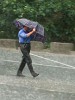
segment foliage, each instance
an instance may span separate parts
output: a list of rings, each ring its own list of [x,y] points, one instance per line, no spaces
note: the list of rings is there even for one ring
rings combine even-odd
[[[20,18],[24,17],[32,20],[37,21],[45,27],[46,37],[46,41],[49,42],[53,41],[68,42],[74,42],[75,40],[75,33],[74,35],[75,31],[75,4],[74,0],[0,0],[0,38],[17,38],[17,34],[18,30],[13,24],[13,22],[16,18]]]

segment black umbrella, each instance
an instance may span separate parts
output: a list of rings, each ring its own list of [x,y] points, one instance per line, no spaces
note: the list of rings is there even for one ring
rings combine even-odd
[[[17,28],[18,27],[20,29],[24,27],[22,26],[26,26],[30,28],[31,29],[36,28],[36,34],[34,34],[34,39],[32,39],[36,41],[40,41],[44,42],[44,27],[40,24],[37,22],[33,21],[23,18],[19,19],[16,19],[14,22]]]

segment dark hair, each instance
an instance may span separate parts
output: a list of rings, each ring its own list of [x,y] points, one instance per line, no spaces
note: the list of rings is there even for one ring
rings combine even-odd
[[[24,29],[25,25],[23,25],[23,27]]]

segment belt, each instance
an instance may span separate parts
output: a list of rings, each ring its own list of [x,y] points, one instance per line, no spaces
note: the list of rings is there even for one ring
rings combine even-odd
[[[22,44],[31,44],[29,43],[19,43]]]

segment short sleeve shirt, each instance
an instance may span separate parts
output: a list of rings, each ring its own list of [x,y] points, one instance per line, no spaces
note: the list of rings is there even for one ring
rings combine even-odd
[[[19,43],[30,43],[30,42],[32,38],[32,36],[27,37],[28,32],[26,30],[22,29],[18,32]]]

